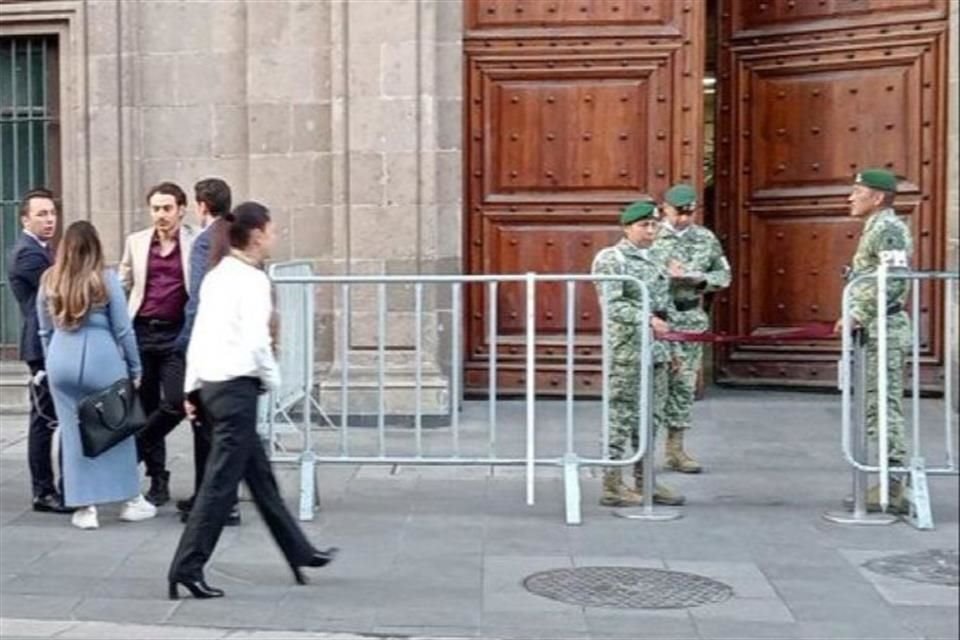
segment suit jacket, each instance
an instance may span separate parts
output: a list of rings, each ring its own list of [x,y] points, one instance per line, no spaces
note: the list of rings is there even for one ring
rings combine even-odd
[[[8,278],[12,293],[17,301],[21,314],[21,328],[19,348],[21,360],[29,363],[42,362],[44,357],[39,331],[36,301],[41,277],[44,271],[50,267],[53,260],[50,251],[42,246],[36,239],[22,231],[8,255]]]
[[[211,222],[194,239],[190,255],[189,263],[190,268],[188,293],[189,297],[184,316],[184,324],[176,343],[178,348],[185,352],[188,345],[198,307],[200,285],[208,269],[209,257],[213,242],[212,232],[213,222]]]
[[[143,302],[147,277],[147,268],[151,243],[155,228],[151,227],[129,235],[126,240],[123,255],[118,268],[121,283],[128,299],[128,310],[131,320],[135,318]],[[184,276],[184,284],[189,296],[190,290],[190,256],[195,234],[192,227],[182,224],[179,233],[179,237],[182,267]]]

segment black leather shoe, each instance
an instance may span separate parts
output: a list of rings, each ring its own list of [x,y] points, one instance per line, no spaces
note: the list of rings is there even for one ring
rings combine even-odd
[[[315,550],[313,555],[306,566],[315,567],[322,567],[333,561],[340,550],[336,547],[331,547],[325,550]]]
[[[145,496],[146,500],[159,507],[170,501],[169,484],[170,472],[161,472],[159,475],[151,477],[150,489]]]
[[[48,493],[34,499],[32,505],[33,510],[38,512],[59,513],[63,514],[72,513],[75,509],[63,505],[61,497],[55,493]]]
[[[170,581],[168,587],[168,598],[175,601],[179,598],[178,585],[182,585],[192,594],[194,598],[201,599],[219,598],[224,596],[224,591],[220,589],[207,585],[203,579],[198,580],[182,580]]]
[[[188,512],[192,509],[194,497],[177,501],[176,506],[177,510],[181,512]]]
[[[307,562],[299,566],[290,566],[296,582],[301,585],[307,584],[307,580],[300,569],[303,567],[322,567],[332,562],[340,549],[333,547],[326,550],[314,550],[313,554]]]

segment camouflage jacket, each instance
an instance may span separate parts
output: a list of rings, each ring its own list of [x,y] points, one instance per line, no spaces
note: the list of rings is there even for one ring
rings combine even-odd
[[[592,274],[633,276],[646,284],[650,295],[650,313],[669,317],[673,308],[669,293],[669,286],[664,264],[652,249],[640,249],[627,240],[623,238],[618,244],[603,249],[595,256],[592,267]],[[642,317],[642,292],[636,283],[609,281],[597,283],[598,294],[605,303],[607,312],[609,337],[613,360],[623,363],[636,358],[640,347],[640,333],[637,329],[648,321]],[[653,358],[655,362],[666,362],[669,358],[667,344],[660,341],[654,341]]]
[[[686,275],[682,278],[670,278],[670,292],[677,310],[670,317],[672,328],[690,331],[706,331],[709,327],[709,319],[700,302],[702,294],[727,288],[731,280],[731,270],[718,239],[709,229],[699,225],[692,225],[682,232],[678,232],[666,224],[661,227],[653,247],[665,265],[669,265],[671,260],[677,260],[685,267]]]
[[[886,208],[872,214],[866,221],[854,255],[848,277],[852,279],[861,275],[874,273],[880,263],[880,253],[884,251],[905,251],[908,263],[912,261],[913,243],[909,228],[906,223],[897,217],[893,209]],[[877,313],[877,288],[875,280],[870,279],[856,284],[851,293],[851,315],[860,325],[866,327],[869,334],[875,335]],[[887,289],[887,308],[895,312],[888,314],[890,331],[909,335],[909,321],[905,310],[910,282],[902,279],[889,279]]]

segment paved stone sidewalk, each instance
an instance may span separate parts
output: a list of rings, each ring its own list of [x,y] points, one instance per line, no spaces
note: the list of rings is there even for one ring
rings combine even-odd
[[[923,584],[873,573],[862,565],[879,556],[933,549],[958,549],[958,486],[955,478],[932,479],[936,531],[921,533],[904,524],[865,528],[834,526],[820,517],[848,491],[849,473],[839,455],[838,397],[826,395],[712,390],[696,408],[697,426],[688,441],[707,471],[697,477],[664,472],[659,478],[684,491],[690,500],[680,521],[645,523],[616,518],[597,504],[600,482],[584,472],[583,526],[564,525],[562,488],[555,468],[538,474],[536,506],[524,505],[524,478],[520,469],[321,466],[320,479],[323,508],[304,528],[317,545],[340,545],[343,555],[329,568],[310,571],[311,585],[296,586],[251,503],[242,503],[244,525],[226,529],[206,575],[211,583],[226,589],[227,598],[212,601],[166,600],[164,576],[182,527],[170,505],[156,519],[135,524],[116,521],[117,506],[103,509],[99,531],[72,529],[68,517],[33,513],[29,508],[25,458],[25,419],[4,416],[0,435],[0,612],[2,637],[216,637],[245,638],[328,637],[505,638],[957,638],[958,630],[957,587]],[[569,605],[532,594],[523,587],[524,578],[539,571],[589,566],[622,566],[688,572],[729,584],[734,596],[724,602],[683,609],[633,610]],[[177,429],[170,441],[175,498],[186,496],[192,484],[188,429]],[[523,404],[501,403],[498,439],[506,454],[521,452]],[[486,447],[485,404],[467,403],[460,440],[466,454]],[[538,403],[538,417],[550,426],[536,444],[546,454],[563,442],[562,403]],[[594,450],[596,406],[584,405],[577,413],[578,446]],[[930,441],[943,432],[936,401],[925,401],[923,411]],[[355,433],[350,450],[359,453],[376,443],[375,428]],[[437,450],[450,440],[450,430],[436,428],[425,435],[426,448]],[[334,432],[317,433],[324,446],[338,439]],[[390,432],[391,447],[410,433]]]

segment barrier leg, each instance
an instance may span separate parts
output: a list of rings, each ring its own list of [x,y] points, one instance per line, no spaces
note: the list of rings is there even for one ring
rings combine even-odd
[[[915,456],[911,459],[909,481],[909,485],[905,491],[905,495],[909,505],[909,514],[905,519],[907,523],[919,530],[933,530],[934,526],[928,488],[926,468],[924,458]]]
[[[576,455],[568,453],[563,457],[563,473],[565,504],[566,525],[580,525],[582,522],[581,507],[581,493],[579,473],[579,462]]]
[[[302,521],[312,521],[315,514],[315,508],[318,503],[318,496],[315,463],[315,454],[311,451],[305,451],[300,458],[300,485],[299,518]]]
[[[854,389],[856,401],[856,414],[853,421],[852,447],[854,459],[862,463],[867,458],[868,446],[868,438],[866,426],[866,406],[867,370],[866,347],[858,335],[854,348]],[[885,513],[870,514],[867,510],[868,472],[853,467],[852,474],[853,494],[852,513],[849,506],[840,511],[829,511],[823,514],[824,519],[839,524],[880,525],[888,525],[897,521],[898,517]]]
[[[654,419],[653,405],[654,401],[653,386],[653,367],[647,367],[646,382],[648,392],[646,396],[647,402],[644,409],[647,413],[648,425],[645,436],[646,446],[643,461],[643,507],[619,509],[614,512],[616,516],[628,519],[650,521],[667,521],[682,518],[682,511],[677,509],[663,508],[654,509],[655,477],[655,443],[656,425]]]

